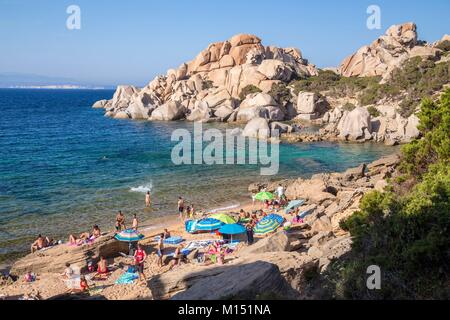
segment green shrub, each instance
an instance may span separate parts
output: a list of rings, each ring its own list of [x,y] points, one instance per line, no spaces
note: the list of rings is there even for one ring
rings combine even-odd
[[[291,92],[287,85],[283,83],[276,83],[272,85],[271,90],[267,93],[270,95],[281,105],[284,105],[291,100]]]
[[[372,117],[379,117],[381,114],[376,107],[373,106],[369,106],[367,109],[369,113]]]
[[[449,40],[445,40],[443,41],[436,46],[436,48],[437,48],[444,51],[445,52],[449,52],[450,50],[450,42]]]
[[[353,238],[353,243],[350,257],[331,264],[324,276],[325,282],[324,286],[329,290],[329,296],[354,299],[446,299],[450,298],[450,223],[450,131],[450,89],[444,93],[439,102],[434,102],[428,99],[423,100],[419,115],[422,138],[404,146],[399,170],[402,174],[392,181],[393,185],[385,192],[374,191],[365,195],[360,202],[360,210],[340,223],[342,228],[350,232]],[[382,282],[381,290],[369,291],[365,283],[367,267],[371,265],[378,265],[382,271]],[[406,186],[412,176],[415,183]],[[400,188],[407,192],[399,193]]]
[[[213,82],[210,80],[206,80],[202,82],[202,90],[207,90],[213,88]]]
[[[253,85],[248,85],[242,89],[240,94],[239,96],[242,102],[249,94],[258,93],[262,92],[262,90],[257,87]]]
[[[352,111],[357,107],[353,104],[348,102],[343,105],[343,110],[351,112]]]

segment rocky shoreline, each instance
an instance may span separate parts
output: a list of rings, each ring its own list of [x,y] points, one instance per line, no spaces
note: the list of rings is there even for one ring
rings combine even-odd
[[[417,28],[414,22],[391,26],[385,34],[345,59],[339,67],[321,70],[304,58],[299,49],[264,46],[257,36],[246,34],[239,34],[223,42],[212,43],[192,61],[184,63],[176,69],[169,69],[166,75],[158,76],[142,89],[131,86],[119,86],[111,100],[102,100],[95,103],[92,107],[105,109],[105,116],[122,119],[157,121],[171,121],[184,120],[189,121],[239,123],[245,125],[242,135],[265,138],[272,136],[275,129],[279,130],[277,137],[281,134],[287,135],[286,141],[374,141],[392,145],[409,142],[419,136],[417,117],[413,114],[403,117],[400,112],[402,101],[408,98],[407,92],[394,99],[383,98],[373,104],[360,106],[356,94],[345,93],[340,97],[335,97],[326,91],[295,90],[294,81],[316,77],[325,70],[331,77],[336,76],[353,81],[357,78],[377,77],[380,86],[391,78],[394,71],[409,59],[419,57],[435,64],[449,62],[449,57],[442,49],[442,44],[450,43],[450,36],[446,35],[439,41],[431,44],[418,39]],[[316,123],[323,126],[317,135],[297,137],[295,126],[282,123],[287,121]]]
[[[309,212],[303,224],[294,227],[288,232],[281,231],[259,240],[253,245],[240,244],[237,250],[228,258],[223,266],[203,266],[195,264],[192,256],[186,257],[190,262],[170,271],[165,268],[158,268],[153,237],[159,230],[143,233],[147,236],[142,242],[150,256],[145,272],[149,280],[146,286],[133,285],[123,286],[113,284],[122,271],[116,270],[112,275],[110,281],[99,285],[108,285],[97,295],[85,299],[225,299],[235,297],[251,298],[269,292],[285,299],[317,299],[317,291],[309,286],[306,275],[312,272],[318,274],[325,272],[329,264],[350,251],[352,242],[350,235],[339,228],[339,222],[358,209],[360,199],[367,192],[373,190],[382,190],[387,184],[386,180],[392,176],[399,161],[398,155],[393,155],[342,173],[317,174],[308,179],[298,179],[286,180],[269,183],[256,183],[249,186],[250,192],[263,185],[268,190],[274,190],[281,182],[286,188],[286,195],[292,199],[305,198],[306,202],[300,210]],[[89,260],[96,261],[101,254],[116,264],[125,262],[119,253],[127,250],[123,243],[113,240],[113,234],[107,234],[93,244],[74,248],[63,245],[28,255],[14,263],[10,273],[20,277],[16,282],[6,279],[0,285],[0,299],[15,297],[34,297],[40,299],[68,298],[65,294],[66,289],[59,277],[67,261],[81,269],[85,269]],[[184,232],[184,227],[180,222],[169,226],[173,234],[179,234],[188,240],[194,238]],[[38,280],[32,283],[23,283],[22,276],[27,270],[38,274]],[[203,238],[197,235],[195,239]]]

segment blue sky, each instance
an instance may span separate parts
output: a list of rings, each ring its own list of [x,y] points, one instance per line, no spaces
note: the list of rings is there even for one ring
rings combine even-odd
[[[0,0],[0,72],[19,72],[71,78],[90,83],[109,85],[122,83],[145,84],[155,76],[194,58],[196,54],[212,42],[225,40],[238,33],[252,33],[262,38],[265,45],[292,46],[299,48],[305,57],[320,67],[335,66],[344,58],[361,46],[371,42],[393,24],[413,21],[418,24],[420,38],[431,42],[450,32],[450,0],[411,1],[403,0],[352,0],[305,1],[299,0],[229,0],[225,1],[201,0],[167,0],[163,1],[145,0],[111,1],[103,0]],[[370,30],[366,28],[367,7],[372,4],[380,5],[382,12],[382,30]],[[81,30],[70,31],[66,28],[67,6],[77,4],[81,9]]]

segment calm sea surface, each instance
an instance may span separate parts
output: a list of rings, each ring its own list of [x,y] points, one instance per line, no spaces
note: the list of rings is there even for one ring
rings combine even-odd
[[[141,121],[115,120],[103,117],[103,110],[92,110],[91,106],[96,100],[112,98],[113,91],[63,90],[18,90],[0,89],[0,262],[27,251],[30,243],[39,233],[58,239],[66,239],[66,234],[89,230],[94,223],[106,228],[111,228],[117,210],[122,210],[127,215],[137,212],[142,220],[173,214],[177,198],[180,194],[198,208],[212,209],[233,205],[250,198],[247,190],[249,183],[261,180],[260,167],[255,165],[189,165],[175,166],[171,161],[171,151],[176,142],[171,142],[171,134],[175,129],[184,128],[192,131],[193,124],[182,122],[158,123]],[[395,152],[395,148],[374,144],[309,143],[280,146],[280,172],[274,179],[308,176],[315,173],[341,171]],[[144,193],[151,189],[155,207],[151,210],[144,210]],[[216,124],[203,126],[224,129],[224,125]]]

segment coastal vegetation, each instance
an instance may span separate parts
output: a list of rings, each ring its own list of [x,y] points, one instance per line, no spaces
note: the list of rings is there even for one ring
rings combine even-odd
[[[365,106],[372,105],[387,99],[400,101],[400,114],[406,118],[413,114],[416,109],[419,105],[422,97],[431,96],[435,93],[441,91],[450,81],[450,62],[445,62],[437,63],[427,58],[415,57],[405,61],[403,64],[394,69],[389,79],[383,83],[380,77],[346,77],[336,74],[331,71],[325,71],[321,70],[317,76],[313,76],[306,79],[291,82],[295,95],[303,91],[320,93],[324,93],[329,97],[339,98],[347,96],[350,97],[357,97],[360,105]],[[371,113],[377,114],[373,108]],[[447,44],[443,43],[444,48],[444,50]]]
[[[450,90],[448,88],[437,103],[427,98],[422,101],[419,115],[422,138],[404,146],[402,150],[402,160],[398,169],[391,179],[389,185],[384,192],[374,191],[367,194],[362,199],[359,211],[341,222],[341,228],[350,232],[353,238],[352,250],[346,258],[333,264],[324,277],[328,294],[335,298],[358,299],[448,299],[450,295],[449,289],[450,279],[449,249],[450,243],[450,140]],[[381,290],[367,290],[365,275],[367,268],[372,265],[380,266],[382,275]]]
[[[263,91],[255,85],[248,85],[242,89],[240,94],[239,97],[241,101],[245,100],[246,96],[253,93],[259,93]]]

